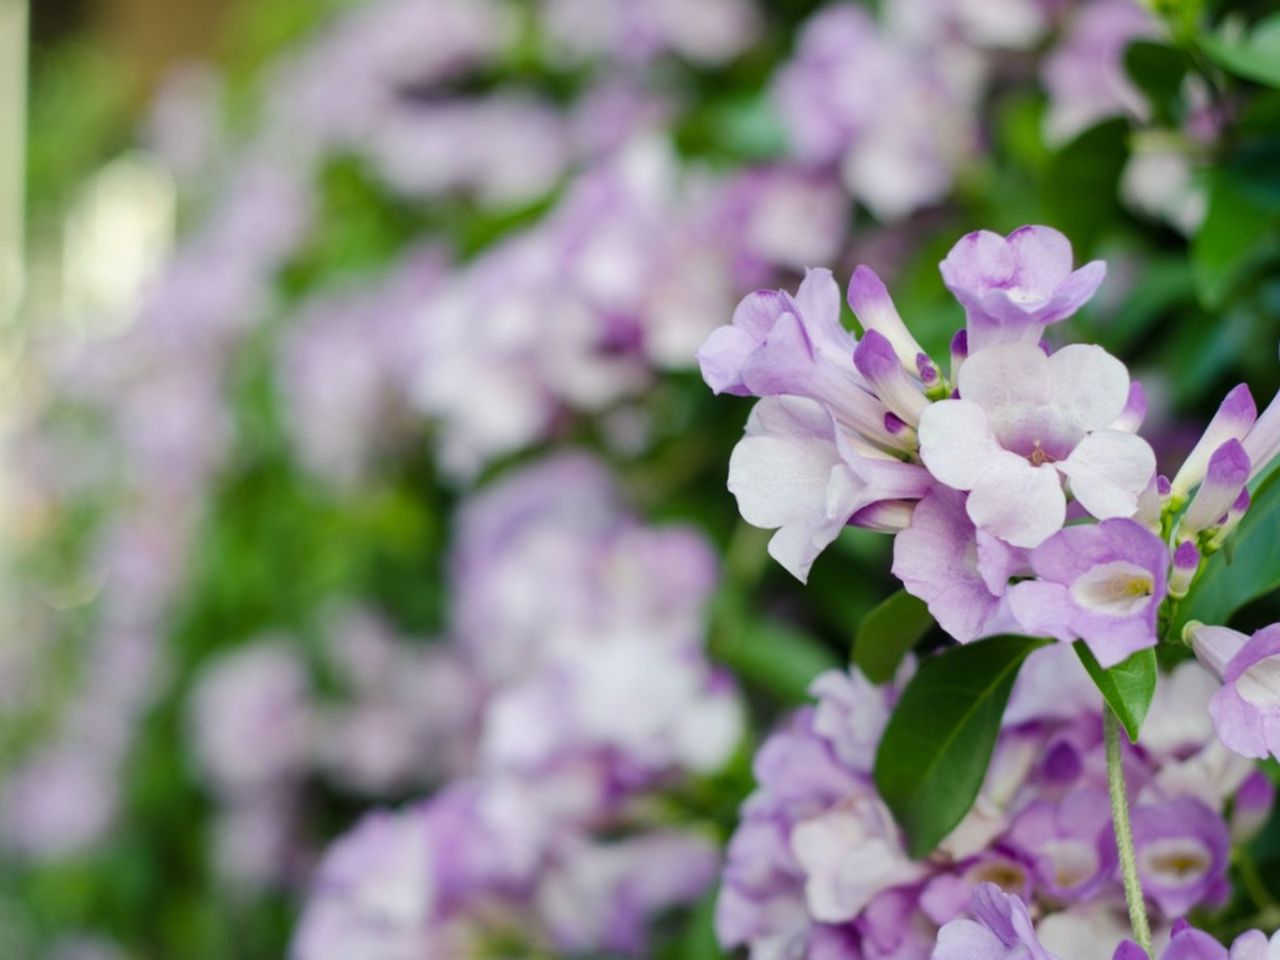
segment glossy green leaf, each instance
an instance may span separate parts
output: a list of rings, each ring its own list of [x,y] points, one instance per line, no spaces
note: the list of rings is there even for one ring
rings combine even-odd
[[[1212,59],[1232,73],[1258,83],[1280,88],[1280,14],[1274,14],[1261,22],[1248,34],[1239,38],[1227,37],[1222,34],[1205,36],[1200,39],[1201,46]]]
[[[1073,645],[1086,670],[1094,681],[1107,703],[1123,725],[1131,741],[1136,742],[1143,722],[1148,711],[1157,685],[1158,667],[1154,647],[1139,651],[1120,663],[1110,668],[1103,668],[1083,641],[1078,641]]]
[[[907,836],[909,853],[916,859],[928,855],[964,817],[979,792],[998,737],[1002,715],[1020,667],[1030,653],[1052,641],[1007,634],[952,648],[937,656],[926,659],[904,691],[882,737],[873,772],[878,789]]]
[[[1252,505],[1226,547],[1209,558],[1188,594],[1175,608],[1166,636],[1177,639],[1187,622],[1194,620],[1209,624],[1226,624],[1237,610],[1254,600],[1280,588],[1280,471],[1272,471],[1254,492]]]
[[[1273,228],[1278,218],[1276,209],[1256,195],[1249,183],[1229,170],[1221,170],[1212,178],[1207,214],[1192,243],[1192,277],[1201,300],[1209,309],[1221,306],[1236,284],[1254,265],[1267,256],[1274,243]]]
[[[932,627],[934,622],[924,603],[904,590],[899,590],[880,603],[865,616],[858,627],[852,653],[852,662],[872,683],[881,684],[892,679],[906,653],[914,647]]]

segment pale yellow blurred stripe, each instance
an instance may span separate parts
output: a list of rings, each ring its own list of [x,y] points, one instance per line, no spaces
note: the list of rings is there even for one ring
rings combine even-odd
[[[27,0],[0,0],[0,324],[6,325],[12,322],[21,301],[24,275],[24,196],[26,128],[28,11]]]

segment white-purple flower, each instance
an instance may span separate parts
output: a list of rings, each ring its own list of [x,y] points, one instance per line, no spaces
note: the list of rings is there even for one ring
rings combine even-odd
[[[1008,341],[1039,342],[1045,327],[1071,316],[1095,294],[1107,271],[1103,261],[1093,261],[1074,271],[1071,243],[1061,232],[1045,226],[1024,226],[1003,237],[988,230],[976,231],[960,239],[939,266],[946,286],[966,309],[969,350],[975,352],[992,344]]]
[[[933,617],[945,631],[961,643],[992,634],[1012,624],[1003,600],[1009,578],[1026,566],[1026,552],[1015,549],[974,526],[964,510],[965,494],[937,484],[915,506],[909,525],[895,537],[892,571],[911,594],[925,601]]]
[[[1017,815],[1007,834],[1010,845],[1030,861],[1039,885],[1052,899],[1071,902],[1092,896],[1101,884],[1110,879],[1116,860],[1115,845],[1108,831],[1111,823],[1111,811],[1106,790],[1096,788],[1074,790],[1058,800],[1044,799],[1031,803]]]
[[[1265,627],[1249,637],[1224,627],[1208,627],[1194,623],[1189,630],[1198,659],[1222,680],[1223,685],[1210,702],[1209,708],[1218,737],[1230,749],[1244,756],[1259,759],[1269,756],[1280,756],[1280,623]]]
[[[1096,525],[1071,526],[1060,531],[1030,553],[1030,565],[1038,578],[1014,584],[1009,590],[1009,603],[1015,617],[1027,632],[1056,637],[1066,642],[1083,639],[1103,667],[1115,665],[1133,653],[1156,644],[1156,616],[1166,590],[1169,553],[1165,544],[1148,530],[1131,520],[1108,520]]]
[[[1131,817],[1137,864],[1144,892],[1166,917],[1178,917],[1198,905],[1219,905],[1225,901],[1229,889],[1226,873],[1229,858],[1230,836],[1225,822],[1201,801],[1189,796],[1180,796],[1163,802],[1140,804],[1133,809]]]
[[[975,888],[971,909],[974,919],[956,919],[941,928],[931,960],[1058,960],[1039,943],[1027,906],[1017,896],[1005,893],[994,884],[988,883]]]
[[[1041,72],[1050,101],[1044,124],[1046,138],[1052,143],[1064,143],[1096,123],[1112,115],[1127,115],[1142,119],[1148,115],[1147,103],[1126,74],[1123,53],[1133,40],[1158,36],[1157,20],[1143,5],[1133,0],[1091,0],[1077,9],[1064,39],[1045,60]]]
[[[1148,444],[1133,434],[1110,428],[1125,408],[1129,394],[1129,374],[1121,362],[1094,345],[1069,345],[1048,356],[1034,343],[1003,342],[971,354],[961,368],[958,380],[960,398],[933,403],[922,413],[919,430],[921,459],[934,477],[951,487],[971,492],[965,507],[976,526],[1018,547],[1034,547],[1063,527],[1068,503],[1062,481],[1068,480],[1073,498],[1098,519],[1132,516],[1155,471],[1155,456]]]
[[[1242,441],[1249,435],[1257,419],[1256,404],[1247,385],[1241,384],[1231,390],[1224,398],[1204,432],[1171,481],[1169,493],[1176,503],[1184,500],[1203,479],[1212,455],[1230,440]]]
[[[864,456],[842,442],[828,409],[817,401],[792,396],[767,398],[757,403],[747,423],[744,439],[736,446],[730,460],[728,488],[735,495],[743,519],[755,526],[778,531],[769,543],[769,554],[798,579],[805,580],[817,555],[836,538],[853,515],[877,502],[919,498],[928,488],[928,476],[918,467],[885,457]]]

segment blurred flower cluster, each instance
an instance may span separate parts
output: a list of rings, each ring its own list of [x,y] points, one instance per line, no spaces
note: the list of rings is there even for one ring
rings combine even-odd
[[[136,137],[176,189],[179,240],[126,317],[33,324],[23,331],[20,395],[5,420],[4,532],[12,542],[0,654],[0,940],[19,955],[82,958],[292,956],[300,960],[576,956],[710,958],[745,946],[755,960],[942,956],[955,935],[1003,957],[1023,943],[1004,929],[1027,915],[1032,955],[1108,956],[1122,935],[1098,693],[1066,643],[1030,655],[1012,696],[977,805],[931,856],[911,858],[872,772],[884,728],[912,672],[945,643],[1015,632],[1083,641],[1104,669],[1176,632],[1188,647],[1170,656],[1139,740],[1124,750],[1143,876],[1162,938],[1185,913],[1219,937],[1264,923],[1280,862],[1267,821],[1273,789],[1250,759],[1277,755],[1273,525],[1280,404],[1254,405],[1277,388],[1277,84],[1266,70],[1266,25],[1228,3],[1172,12],[1131,0],[836,0],[355,0],[245,5],[241,55],[181,69],[158,94]],[[938,627],[887,685],[843,668],[854,629],[900,581]],[[34,125],[32,157],[57,156],[57,126]],[[776,530],[768,551],[807,588],[764,565],[755,527]]]
[[[872,760],[897,690],[873,686],[859,673],[825,673],[813,683],[817,706],[802,709],[764,743],[756,759],[757,789],[744,804],[741,823],[729,845],[716,916],[717,932],[725,945],[748,944],[754,956],[899,957],[943,955],[938,930],[969,913],[975,889],[991,883],[1035,906],[1039,941],[1058,956],[1106,957],[1127,932],[1103,758],[1101,699],[1066,646],[1033,653],[1013,692],[986,779],[970,813],[924,862],[908,860],[890,814],[871,779]],[[1145,892],[1158,909],[1157,933],[1193,909],[1220,906],[1228,900],[1227,868],[1230,845],[1250,842],[1270,811],[1275,791],[1267,777],[1217,742],[1205,709],[1215,681],[1195,662],[1185,662],[1169,677],[1147,719],[1139,743],[1125,752],[1125,767],[1135,798],[1132,827]]]

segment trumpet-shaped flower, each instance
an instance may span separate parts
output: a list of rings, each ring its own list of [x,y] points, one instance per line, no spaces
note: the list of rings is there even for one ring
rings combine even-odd
[[[737,499],[741,514],[749,524],[778,531],[769,543],[769,554],[797,578],[804,580],[817,555],[835,539],[852,516],[876,502],[920,498],[928,488],[929,478],[923,469],[900,461],[862,456],[839,438],[830,413],[818,402],[800,397],[771,397],[758,403],[747,422],[745,438],[737,445],[730,460],[729,489]]]
[[[1156,614],[1166,591],[1169,552],[1160,538],[1133,521],[1115,518],[1096,525],[1075,526],[1064,529],[1030,553],[1030,563],[1038,578],[1010,586],[1008,597],[1013,613],[1025,631],[1052,636],[1067,642],[1082,638],[1104,668],[1115,665],[1136,651],[1156,644]]]
[[[1018,896],[1006,893],[993,883],[984,883],[975,889],[970,910],[975,919],[955,919],[941,928],[931,960],[1058,960],[1039,942],[1027,906]]]
[[[1252,464],[1252,476],[1256,476],[1274,459],[1280,454],[1280,393],[1278,393],[1258,417],[1242,440],[1242,445]]]
[[[1149,444],[1132,434],[1108,428],[1124,411],[1129,395],[1129,376],[1123,364],[1097,346],[1071,345],[1047,356],[1033,343],[1004,343],[973,353],[963,364],[958,378],[960,398],[931,404],[920,416],[920,456],[932,475],[950,487],[971,492],[965,509],[978,527],[1018,547],[1035,547],[1062,527],[1067,513],[1062,478],[1069,479],[1073,496],[1087,511],[1100,519],[1132,516],[1155,471],[1155,458]]]
[[[1025,554],[976,529],[964,512],[964,494],[937,485],[924,496],[914,510],[909,527],[895,537],[893,571],[911,594],[923,600],[940,626],[961,643],[997,632],[1009,619],[1002,600],[1009,577],[1025,562]]]
[[[1229,831],[1224,821],[1199,800],[1189,796],[1179,796],[1161,803],[1140,805],[1133,811],[1132,822],[1137,864],[1144,892],[1166,916],[1179,916],[1198,904],[1221,904],[1228,891],[1226,875],[1230,843]]]
[[[1273,624],[1254,633],[1251,637],[1227,628],[1196,625],[1190,630],[1194,649],[1199,659],[1223,681],[1223,685],[1210,702],[1209,711],[1219,738],[1229,749],[1247,757],[1280,756],[1280,624]]]
[[[1053,228],[1025,225],[1004,238],[990,231],[976,231],[960,239],[940,265],[945,284],[966,309],[969,347],[974,352],[995,343],[1010,341],[1039,342],[1044,327],[1071,316],[1092,297],[1105,277],[1106,267],[1102,261],[1093,261],[1073,272],[1071,246],[1067,238]]]
[[[794,296],[784,291],[758,291],[745,298],[734,313],[732,324],[715,329],[697,355],[704,378],[714,391],[762,397],[783,396],[805,397],[822,403],[851,435],[869,438],[876,445],[898,449],[904,444],[885,426],[889,408],[877,398],[853,362],[858,340],[840,324],[840,290],[828,270],[810,270]]]
[[[1225,443],[1231,440],[1242,440],[1249,434],[1257,419],[1256,404],[1247,386],[1241,383],[1227,394],[1203,434],[1174,477],[1170,487],[1170,495],[1177,500],[1183,499],[1204,477],[1212,455]]]
[[[1210,458],[1203,482],[1179,524],[1179,538],[1192,539],[1203,530],[1216,525],[1225,518],[1244,489],[1251,470],[1250,460],[1239,441],[1232,439],[1222,444]]]

